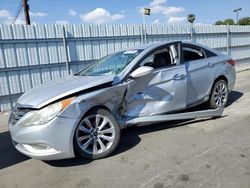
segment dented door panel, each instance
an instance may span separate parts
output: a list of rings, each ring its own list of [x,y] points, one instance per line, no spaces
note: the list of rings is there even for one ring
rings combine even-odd
[[[135,79],[128,81],[128,85],[127,92],[124,99],[125,103],[126,110],[125,115],[129,117],[140,117],[144,116],[160,114],[182,109],[186,108],[186,71],[184,65],[177,66],[156,70],[148,75]]]

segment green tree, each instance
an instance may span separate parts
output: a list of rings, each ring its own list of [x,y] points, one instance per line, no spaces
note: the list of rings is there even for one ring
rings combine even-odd
[[[187,16],[188,22],[190,22],[192,25],[194,21],[195,21],[196,17],[194,14],[190,14]]]
[[[233,19],[232,18],[228,18],[222,21],[223,20],[220,20],[216,21],[215,24],[216,25],[225,25],[229,24],[230,25],[234,25],[235,24]]]
[[[224,25],[224,21],[220,20],[219,20],[215,22],[215,25]]]
[[[241,25],[250,25],[250,17],[244,17],[240,19],[239,18],[238,24]]]
[[[224,25],[228,25],[226,24],[230,25],[234,25],[234,20],[231,18],[226,19],[224,21]]]

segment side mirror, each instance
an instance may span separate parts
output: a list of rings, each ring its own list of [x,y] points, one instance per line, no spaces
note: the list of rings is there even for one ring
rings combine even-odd
[[[143,76],[144,76],[150,73],[154,70],[154,68],[147,66],[142,66],[138,68],[132,72],[130,76],[133,78],[137,78]]]

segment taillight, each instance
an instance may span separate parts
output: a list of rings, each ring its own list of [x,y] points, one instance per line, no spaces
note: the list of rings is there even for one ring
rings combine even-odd
[[[229,64],[233,66],[235,66],[236,62],[236,61],[232,59],[228,61]]]

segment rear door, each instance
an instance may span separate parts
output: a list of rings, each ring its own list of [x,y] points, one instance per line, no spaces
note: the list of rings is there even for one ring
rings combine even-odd
[[[212,58],[207,57],[204,49],[198,46],[190,44],[182,44],[183,60],[186,66],[187,76],[187,104],[188,106],[196,103],[202,102],[209,93],[211,85],[212,86],[214,78],[214,74],[213,70],[214,64]]]
[[[186,79],[186,72],[185,65],[180,63],[180,43],[176,43],[167,46],[163,46],[151,52],[141,61],[140,66],[146,65],[147,66],[151,66],[155,69],[153,72],[147,75],[134,79],[128,80],[128,85],[127,92],[125,96],[125,103],[126,111],[125,115],[131,117],[139,117],[160,114],[186,108],[186,88],[187,84]]]

